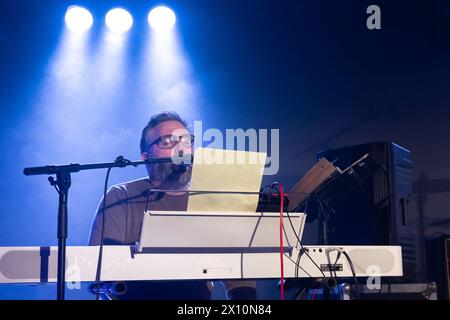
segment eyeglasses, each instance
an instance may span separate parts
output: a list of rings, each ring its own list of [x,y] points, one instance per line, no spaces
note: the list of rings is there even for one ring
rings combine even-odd
[[[158,138],[147,146],[150,148],[151,146],[156,144],[159,148],[164,149],[170,149],[174,147],[179,143],[181,142],[184,146],[188,147],[192,146],[192,145],[194,141],[194,136],[190,134],[185,134],[180,136],[170,135],[165,135]]]

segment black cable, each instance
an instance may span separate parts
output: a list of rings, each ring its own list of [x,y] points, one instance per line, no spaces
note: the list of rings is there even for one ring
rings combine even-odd
[[[321,213],[321,217],[326,223],[325,228],[322,224],[323,235],[322,235],[324,238],[326,233],[326,240],[324,244],[324,245],[328,245],[329,239],[329,213],[325,213],[324,204],[328,209],[329,210],[333,210],[318,196],[317,195],[316,199],[319,209]],[[336,265],[339,259],[340,255],[340,253],[338,253],[336,260],[332,266],[328,253],[327,256],[330,269],[330,276],[335,279],[338,289],[338,293],[340,297],[340,292],[339,283],[336,271]],[[333,276],[333,272],[334,270],[334,274]]]
[[[302,251],[303,251],[312,262],[322,274],[325,278],[326,277],[323,271],[311,257],[305,248],[304,248],[302,243],[298,235],[297,234],[292,222],[291,218],[288,211],[286,211],[286,213],[292,229],[297,239]]]
[[[335,262],[333,266],[334,276],[334,280],[335,278],[337,288],[338,300],[340,300],[341,294],[340,286],[339,285],[339,281],[337,275],[336,269],[336,265],[340,257],[340,253],[338,251],[338,254],[336,258]]]
[[[343,250],[342,249],[342,253],[346,258],[348,262],[349,262],[353,277],[355,284],[355,291],[357,298],[357,300],[360,300],[360,296],[358,287],[358,283],[357,279],[356,274],[353,263],[350,258],[348,254]]]
[[[331,251],[325,251],[326,255],[327,255],[327,259],[330,270],[330,277],[333,278],[336,282],[337,289],[337,294],[335,291],[333,287],[333,293],[334,295],[338,294],[338,301],[340,298],[340,290],[338,284],[339,283],[336,271],[336,265],[339,259],[341,254],[339,250],[338,252],[334,264],[331,264],[331,262],[329,252]]]
[[[379,277],[380,281],[380,288],[377,294],[378,294],[379,298],[381,296],[383,288],[382,279],[382,277]]]
[[[288,211],[286,212],[293,231],[301,247],[301,248],[313,263],[321,272],[324,278],[326,278],[326,276],[322,270],[309,255],[303,246],[301,241],[298,236],[292,222]],[[355,290],[357,297],[358,301],[360,298],[357,279],[353,264],[350,258],[347,253],[344,251],[342,252],[348,261],[350,265],[355,283]],[[338,283],[336,271],[333,272],[335,272],[335,276],[334,277],[336,281],[338,288],[338,293],[340,296],[340,289]],[[323,213],[323,204],[322,204],[320,199],[318,199],[318,201],[322,211]],[[334,270],[339,257],[339,255],[333,267]],[[299,266],[299,262],[298,264],[296,263],[297,269]],[[306,213],[306,208],[305,210],[305,215]]]
[[[304,248],[299,236],[296,231],[294,227],[288,210],[286,210],[286,214],[288,218],[290,224],[296,238],[297,239],[302,251],[303,251],[317,268],[322,274],[325,279],[326,277],[323,271],[311,257],[308,253],[306,249]],[[278,182],[274,182],[272,185],[272,189],[276,189],[274,188],[280,184]],[[299,267],[299,263],[295,265],[297,265],[297,268]],[[278,194],[280,194],[279,192],[279,188],[278,190]],[[296,273],[297,271],[298,269],[296,269]],[[305,213],[306,215],[306,210]]]
[[[298,278],[298,272],[299,268],[303,270],[311,279],[315,279],[309,273],[300,266],[300,261],[302,253],[303,251],[307,256],[322,274],[325,279],[326,277],[322,270],[312,258],[308,253],[308,251],[304,248],[301,240],[294,227],[288,210],[286,210],[286,213],[290,224],[294,234],[301,248],[300,254],[297,256],[297,260],[296,262],[291,259],[288,255],[284,254],[296,267],[295,270],[295,278]],[[274,182],[271,186],[267,185],[263,187],[259,190],[262,195],[262,192],[265,188],[270,187],[271,189],[270,196],[272,196],[272,193],[274,189],[278,189],[278,195],[280,195],[280,191],[278,187],[279,183],[278,182]],[[305,213],[306,215],[306,211],[305,209]]]
[[[302,288],[296,293],[295,298],[296,296],[295,300],[306,300],[301,298],[303,297],[303,296],[306,291],[307,286],[306,288],[306,286]]]
[[[96,276],[95,280],[96,284],[96,300],[100,300],[100,285],[101,269],[102,265],[103,249],[104,236],[105,226],[105,215],[107,188],[110,174],[111,168],[108,168],[106,175],[104,187],[103,199],[102,208],[102,223],[100,241],[99,255],[98,258]]]
[[[299,276],[299,272],[298,274],[301,257],[301,254],[298,254],[297,256],[296,263],[297,267],[295,269],[295,278],[298,278]]]
[[[294,262],[294,266],[295,264],[298,270],[298,268],[300,269],[309,277],[313,279],[314,279],[314,277],[308,273],[305,269],[301,267],[299,263],[294,261],[290,256],[285,253],[282,254],[289,259],[293,264]]]
[[[106,209],[106,199],[108,184],[110,173],[112,168],[111,167],[107,170],[104,187],[102,206],[102,221],[100,241],[99,253],[97,265],[96,276],[95,280],[96,284],[96,300],[100,300],[100,284],[101,272],[103,252],[104,242],[105,223]],[[123,164],[123,168],[124,167],[132,162],[122,156],[118,156],[114,162]],[[134,164],[133,166],[138,166]]]
[[[391,293],[392,287],[391,289],[392,284],[392,280],[389,276],[388,281],[387,297],[387,298],[385,299],[390,300],[390,299],[392,295],[392,291]]]
[[[317,202],[319,207],[320,207],[321,214],[323,219],[326,219],[326,229],[325,231],[327,235],[327,243],[329,240],[329,213],[325,214],[325,210],[324,205],[329,209],[327,210],[333,210],[328,205],[328,204],[323,201],[320,197],[316,197]],[[332,261],[328,260],[330,268],[330,273],[331,277],[335,279],[337,287],[337,294],[339,295],[339,299],[341,295],[341,291],[339,286],[339,282],[336,271],[336,265],[340,257],[340,253],[339,251],[336,260],[332,266],[330,262]],[[333,272],[334,270],[334,274],[333,276]],[[329,259],[329,256],[327,256],[328,258]],[[325,244],[328,245],[328,243]]]

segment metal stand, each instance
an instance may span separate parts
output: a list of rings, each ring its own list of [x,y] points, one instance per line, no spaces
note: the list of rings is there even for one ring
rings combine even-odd
[[[330,214],[328,209],[330,208],[324,208],[324,202],[317,195],[316,200],[317,200],[319,215],[318,213],[319,223],[319,237],[322,241],[322,245],[329,245],[329,234],[328,236],[329,228],[328,226],[329,222]]]
[[[103,169],[118,167],[134,166],[158,163],[164,163],[173,162],[179,165],[192,164],[192,155],[187,155],[182,158],[171,159],[171,157],[159,158],[151,158],[140,161],[132,161],[125,159],[121,156],[117,158],[115,162],[90,164],[83,165],[77,164],[61,165],[57,166],[53,165],[38,167],[24,168],[24,175],[56,175],[56,181],[52,176],[48,179],[51,185],[55,187],[59,195],[58,218],[57,230],[58,246],[57,284],[57,300],[65,300],[65,271],[66,249],[66,242],[68,234],[68,192],[71,185],[71,173],[84,170]]]
[[[58,217],[57,231],[58,245],[58,258],[57,281],[57,300],[65,300],[65,268],[66,246],[66,241],[68,234],[68,211],[67,207],[68,199],[68,193],[71,183],[71,179],[70,172],[58,172],[56,182],[53,177],[49,177],[50,184],[55,187],[59,194]]]

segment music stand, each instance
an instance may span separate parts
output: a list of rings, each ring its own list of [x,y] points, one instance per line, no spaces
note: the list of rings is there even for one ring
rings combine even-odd
[[[267,253],[280,251],[279,228],[280,215],[276,213],[232,212],[180,212],[158,211],[146,211],[144,217],[139,242],[135,245],[136,254],[143,253]],[[299,245],[298,241],[302,236],[306,217],[304,213],[283,214],[284,244],[284,251],[290,254],[293,248]]]
[[[361,186],[362,182],[369,178],[379,165],[371,155],[367,153],[343,170],[322,157],[293,188],[289,191],[290,209],[296,211],[303,207],[310,197],[317,199],[320,209],[319,219],[322,223],[321,234],[324,246],[328,244],[328,223],[329,213],[337,203],[341,201],[356,187]]]

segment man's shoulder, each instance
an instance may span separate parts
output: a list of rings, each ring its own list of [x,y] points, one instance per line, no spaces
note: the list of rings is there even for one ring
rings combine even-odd
[[[109,192],[128,194],[132,194],[139,193],[145,190],[148,190],[150,186],[149,179],[145,177],[141,178],[116,184],[112,185]]]

